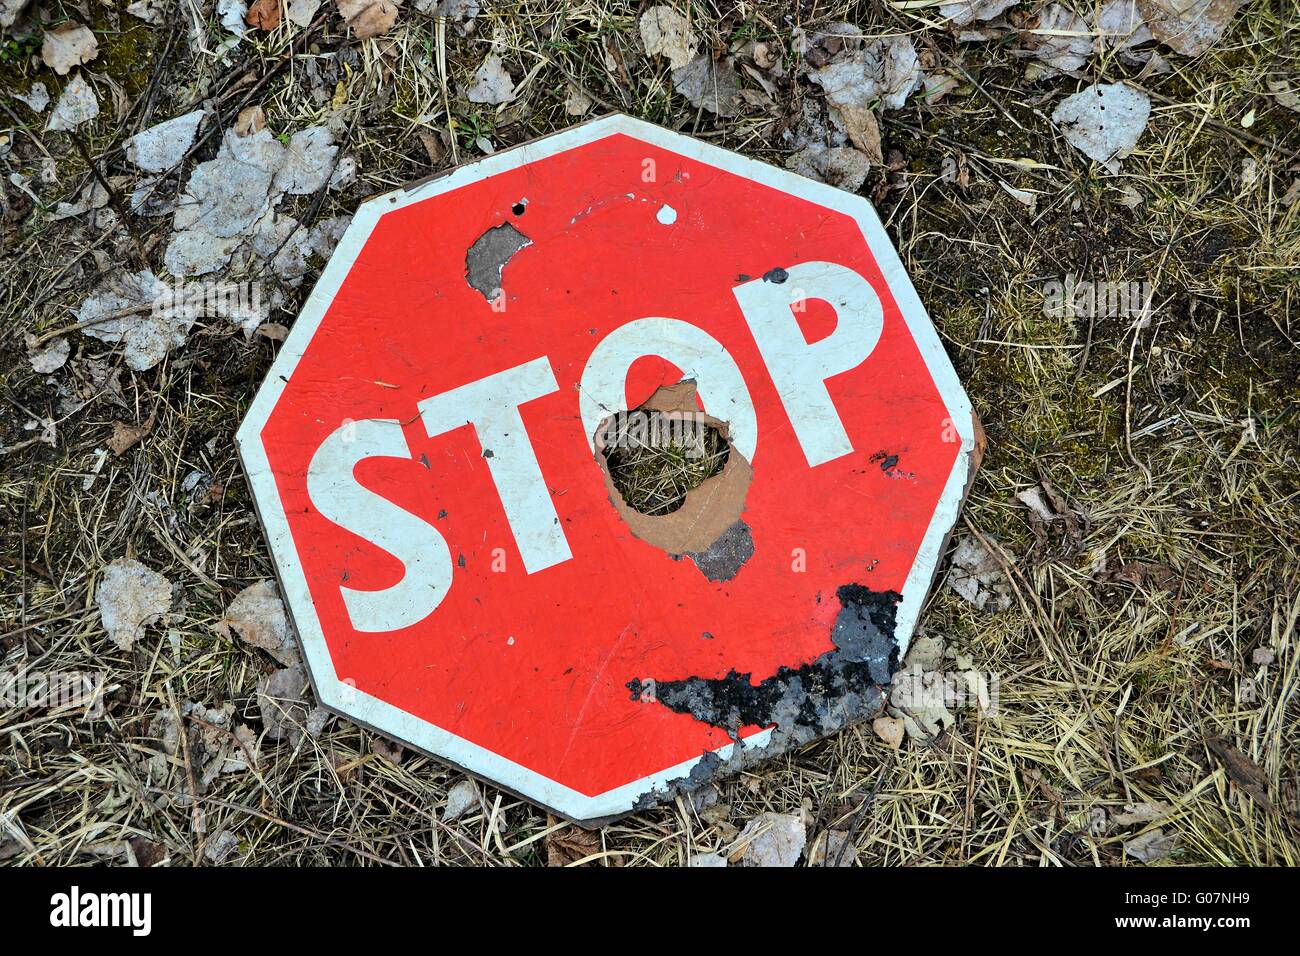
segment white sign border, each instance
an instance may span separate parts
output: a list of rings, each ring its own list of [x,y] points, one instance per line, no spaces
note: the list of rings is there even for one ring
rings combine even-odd
[[[576,821],[589,823],[628,813],[653,791],[671,792],[672,784],[688,775],[704,754],[602,794],[588,796],[341,682],[333,666],[260,435],[285,386],[374,227],[384,214],[514,168],[620,133],[849,215],[856,220],[946,405],[962,446],[905,584],[897,614],[896,639],[904,653],[966,492],[972,462],[978,463],[977,426],[970,402],[874,208],[863,198],[623,114],[612,114],[456,168],[443,175],[363,202],[315,286],[236,433],[236,443],[265,532],[287,607],[294,619],[319,703],[329,710],[424,751]],[[766,745],[769,730],[744,740],[745,749]],[[736,745],[728,744],[715,753],[725,761]]]

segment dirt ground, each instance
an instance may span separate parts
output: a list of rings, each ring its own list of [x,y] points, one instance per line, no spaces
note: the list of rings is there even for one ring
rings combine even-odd
[[[209,864],[680,865],[698,853],[728,853],[743,826],[762,811],[803,815],[809,861],[831,840],[862,865],[1295,865],[1300,862],[1300,344],[1300,114],[1284,90],[1300,95],[1299,15],[1290,0],[1250,1],[1206,53],[1187,57],[1155,42],[1167,72],[1102,49],[1072,68],[1041,77],[1039,1],[1006,10],[998,35],[963,42],[932,2],[680,3],[702,50],[733,66],[743,93],[722,116],[677,91],[666,56],[648,54],[637,22],[648,3],[485,2],[472,21],[403,3],[393,27],[361,40],[328,2],[308,22],[249,30],[235,46],[210,2],[162,0],[154,23],[101,0],[51,2],[4,35],[0,51],[3,205],[0,317],[0,668],[105,672],[109,691],[103,717],[0,704],[0,858],[11,864]],[[311,253],[299,278],[255,260],[229,278],[259,278],[277,291],[269,328],[249,337],[228,320],[202,318],[158,363],[140,371],[126,362],[122,346],[86,334],[77,313],[89,294],[123,266],[162,273],[173,221],[125,207],[143,174],[125,155],[132,134],[203,106],[215,113],[158,193],[176,198],[194,164],[214,158],[224,130],[255,105],[277,138],[326,122],[358,169],[351,182],[285,197],[280,208],[308,225],[352,212],[361,199],[466,160],[617,109],[784,167],[826,117],[825,91],[809,78],[828,24],[849,22],[870,38],[908,34],[929,74],[952,80],[945,93],[877,112],[882,152],[857,190],[875,203],[983,421],[989,448],[956,533],[989,549],[1006,606],[981,609],[939,582],[920,621],[956,663],[999,676],[996,710],[969,709],[894,748],[868,722],[717,785],[716,789],[586,832],[486,785],[454,819],[443,808],[463,775],[335,717],[307,732],[268,727],[257,692],[278,661],[219,625],[236,594],[274,574],[231,438],[324,260]],[[1059,101],[1090,83],[1126,80],[1151,97],[1150,123],[1115,173],[1073,148],[1050,118]],[[127,650],[107,634],[95,596],[106,565],[131,556],[171,583],[171,610]],[[100,115],[69,132],[46,130],[50,109],[79,70],[61,76],[41,61],[41,31],[70,18],[95,32],[98,55],[78,68],[98,92]],[[1070,315],[1045,310],[1044,284],[1068,277],[1151,284],[1148,315]],[[499,54],[515,93],[508,103],[472,103],[466,94],[489,53]],[[61,337],[71,353],[54,371],[37,372],[29,353]],[[51,104],[39,115],[15,98],[46,84]],[[57,215],[100,185],[108,197],[81,214]]]

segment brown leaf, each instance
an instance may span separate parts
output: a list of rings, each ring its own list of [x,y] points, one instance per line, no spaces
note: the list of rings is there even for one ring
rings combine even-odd
[[[282,15],[280,0],[255,0],[250,6],[245,17],[245,22],[248,26],[268,32],[280,26]]]
[[[244,138],[251,136],[265,127],[265,115],[261,106],[255,105],[246,108],[238,114],[234,127],[234,131],[237,136]]]
[[[431,166],[438,169],[442,166],[446,158],[446,150],[438,136],[428,129],[421,128],[416,131],[418,137],[428,156]]]
[[[336,0],[337,6],[346,23],[358,39],[368,39],[384,33],[392,27],[396,20],[401,0]]]
[[[140,425],[132,425],[117,421],[113,421],[113,433],[107,444],[114,455],[119,457],[149,434],[155,422],[155,413],[151,413],[148,419]]]
[[[1124,564],[1113,570],[1102,573],[1097,579],[1104,582],[1124,582],[1137,587],[1150,586],[1163,589],[1173,587],[1176,582],[1177,574],[1170,566],[1157,562],[1142,560],[1135,560]]]
[[[1216,736],[1207,736],[1204,741],[1207,747],[1223,765],[1231,779],[1257,804],[1266,812],[1272,812],[1273,805],[1268,795],[1266,775],[1256,763],[1224,739]]]
[[[587,830],[575,825],[571,825],[547,834],[544,840],[547,856],[547,865],[551,867],[563,867],[599,852],[601,848],[600,834],[596,831]],[[554,826],[560,821],[548,813],[548,826]]]
[[[284,324],[267,322],[260,325],[255,331],[255,335],[274,341],[282,342],[286,340],[289,330]]]
[[[127,842],[130,854],[134,859],[139,868],[150,868],[163,861],[168,855],[165,847],[139,836],[128,838]]]

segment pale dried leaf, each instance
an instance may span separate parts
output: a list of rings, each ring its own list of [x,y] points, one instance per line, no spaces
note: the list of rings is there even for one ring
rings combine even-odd
[[[967,536],[960,540],[953,554],[947,582],[952,590],[981,610],[993,612],[1006,610],[1011,605],[1012,599],[1009,584],[995,556],[975,536]]]
[[[1085,20],[1072,10],[1058,3],[1053,3],[1040,12],[1038,31],[1052,31],[1046,35],[1042,32],[1034,34],[1037,43],[1033,54],[1054,71],[1076,71],[1083,68],[1094,49],[1094,40],[1089,26]]]
[[[671,6],[661,5],[648,8],[642,13],[639,22],[639,29],[646,52],[651,56],[662,55],[667,58],[671,69],[678,70],[690,63],[698,41],[687,20]]]
[[[334,168],[338,148],[333,142],[334,135],[328,127],[319,125],[303,129],[293,134],[287,144],[281,166],[276,172],[273,183],[273,188],[293,195],[307,195],[322,189],[327,183]]]
[[[939,8],[940,15],[949,19],[955,26],[964,26],[974,22],[991,20],[1019,2],[1021,0],[956,0],[956,2],[944,3]]]
[[[228,638],[233,630],[245,643],[266,651],[281,664],[287,667],[299,663],[300,657],[296,635],[274,582],[268,579],[257,582],[243,589],[229,605],[224,616],[213,628]]]
[[[1144,803],[1126,804],[1121,812],[1112,814],[1112,821],[1119,826],[1130,826],[1138,824],[1147,824],[1161,820],[1168,815],[1170,808],[1168,804],[1157,801]]]
[[[70,354],[70,345],[67,339],[61,336],[39,344],[36,336],[29,334],[25,338],[28,358],[34,371],[39,374],[50,374],[61,368],[67,361]]]
[[[1222,37],[1230,21],[1245,0],[1138,0],[1140,10],[1152,34],[1177,52],[1189,56],[1194,56],[1205,52]]]
[[[306,673],[300,663],[277,671],[260,680],[257,689],[259,708],[267,738],[274,741],[285,740],[295,748],[305,735],[314,737],[320,733],[328,719],[328,713],[319,707],[310,708],[310,689]]]
[[[287,0],[285,7],[285,17],[291,22],[300,27],[304,28],[310,25],[318,10],[323,0]]]
[[[136,0],[126,7],[127,13],[152,25],[158,26],[163,24],[165,11],[168,0]]]
[[[121,558],[104,567],[96,588],[96,601],[100,611],[102,625],[112,640],[123,650],[130,650],[135,641],[143,637],[145,628],[170,610],[172,597],[172,585],[164,576],[153,571],[132,558]]]
[[[786,164],[787,168],[801,175],[854,193],[862,187],[872,163],[864,153],[851,147],[830,147],[811,145],[791,156]]]
[[[1300,81],[1288,81],[1284,79],[1271,79],[1265,82],[1271,93],[1280,105],[1295,111],[1300,111]]]
[[[470,102],[489,104],[502,104],[512,101],[515,96],[514,82],[499,56],[491,53],[474,73],[472,83],[466,91],[466,97]]]
[[[72,130],[93,119],[99,114],[99,104],[96,95],[79,73],[65,87],[56,105],[46,126],[46,131],[65,131]]]
[[[35,113],[42,113],[49,104],[49,96],[46,84],[39,82],[35,82],[26,95],[14,93],[14,98],[28,106]]]
[[[1147,125],[1151,110],[1150,99],[1146,94],[1122,83],[1089,86],[1063,100],[1052,113],[1052,121],[1060,127],[1066,140],[1094,161],[1101,163],[1113,172],[1118,171],[1118,160],[1130,154]]]
[[[815,845],[809,856],[808,865],[818,867],[852,867],[856,865],[858,855],[849,833],[841,830],[830,830],[825,832]]]
[[[78,321],[89,323],[82,331],[87,336],[111,343],[124,343],[123,353],[127,366],[136,371],[144,371],[157,365],[169,351],[184,344],[196,318],[185,309],[155,308],[155,304],[165,298],[169,290],[151,271],[144,270],[138,273],[117,273],[102,282],[83,303],[77,313]]]
[[[673,87],[694,106],[725,117],[735,115],[739,90],[739,81],[730,59],[715,61],[708,53],[697,55],[689,64],[672,72]]]
[[[1123,843],[1125,853],[1143,863],[1155,862],[1165,858],[1177,847],[1178,839],[1176,834],[1165,834],[1162,828],[1155,828]]]
[[[872,726],[874,731],[881,740],[892,750],[899,750],[905,735],[905,723],[903,719],[885,716],[874,719]]]
[[[474,780],[467,778],[459,781],[450,788],[441,818],[444,823],[456,820],[472,807],[479,803],[479,788]]]
[[[575,117],[585,115],[594,105],[592,98],[576,86],[569,85],[565,103],[565,110],[567,115]]]
[[[127,159],[148,172],[160,173],[171,169],[181,162],[193,142],[206,111],[199,109],[187,114],[165,121],[137,134],[127,141]]]
[[[793,867],[801,857],[806,841],[806,832],[802,815],[798,813],[786,814],[766,812],[758,815],[749,821],[733,843],[729,858],[743,866],[766,867]]]
[[[98,53],[97,41],[92,31],[82,24],[72,21],[67,21],[45,33],[41,53],[42,61],[60,75],[66,75],[71,69],[95,59]]]
[[[1101,10],[1096,20],[1098,31],[1101,35],[1097,39],[1098,45],[1103,48],[1115,48],[1121,50],[1128,50],[1136,46],[1153,41],[1153,36],[1146,24],[1138,7],[1138,0],[1108,0]]]

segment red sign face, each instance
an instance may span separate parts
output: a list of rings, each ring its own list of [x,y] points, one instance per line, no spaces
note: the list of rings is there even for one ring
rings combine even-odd
[[[612,817],[875,712],[919,611],[976,461],[976,428],[968,401],[885,233],[865,200],[635,120],[617,115],[505,152],[363,205],[304,309],[239,432],[240,450],[321,703],[579,821]],[[677,546],[665,546],[611,489],[595,438],[607,415],[635,408],[689,378],[705,414],[726,425],[733,467],[750,471],[676,521]]]

